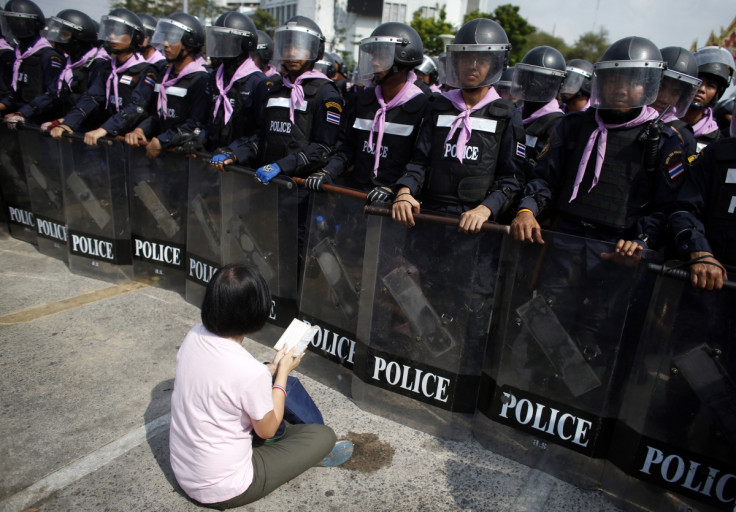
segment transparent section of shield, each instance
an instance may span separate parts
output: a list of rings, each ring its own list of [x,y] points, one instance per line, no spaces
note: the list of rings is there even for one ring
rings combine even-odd
[[[689,283],[669,277],[649,275],[647,281],[653,292],[646,311],[644,326],[632,364],[616,429],[612,441],[612,449],[604,483],[606,490],[627,508],[632,504],[650,510],[732,510],[736,489],[736,320],[736,290],[710,292],[693,289]]]
[[[158,158],[151,160],[145,156],[145,149],[128,147],[128,179],[130,206],[130,218],[134,279],[184,294],[185,290],[185,261],[187,222],[187,194],[189,161],[184,155],[162,152]]]
[[[39,131],[28,127],[18,131],[18,139],[22,153],[30,199],[37,232],[37,239],[39,251],[44,254],[64,261],[68,259],[66,222],[64,210],[59,142],[49,137],[43,137]]]
[[[273,183],[266,186],[255,181],[253,175],[234,172],[228,172],[222,175],[222,221],[227,233],[224,243],[223,263],[248,263],[256,266],[268,281],[273,301],[273,310],[268,323],[285,328],[297,314],[297,207],[296,188],[288,190]]]
[[[470,415],[474,411],[492,309],[498,259],[502,242],[502,236],[485,232],[473,236],[459,233],[457,228],[424,222],[408,229],[387,218],[368,217],[359,312],[352,397],[361,408],[429,433],[454,438],[468,432]]]
[[[633,344],[622,343],[629,305],[636,281],[638,267],[619,264],[602,258],[600,254],[613,252],[614,244],[544,231],[545,244],[521,244],[508,237],[505,241],[496,294],[496,308],[490,336],[494,344],[487,354],[472,432],[482,444],[495,452],[551,474],[581,487],[594,488],[600,486],[612,420],[616,414]]]
[[[309,225],[299,306],[300,318],[320,328],[309,350],[321,356],[305,358],[300,365],[306,373],[349,396],[355,351],[355,344],[366,232],[366,217],[363,212],[365,200],[329,192],[310,193],[311,199]]]
[[[132,277],[128,199],[126,172],[126,152],[123,142],[113,141],[111,146],[88,146],[80,139],[62,141],[59,145],[61,153],[64,209],[67,222],[69,265],[73,273],[113,282],[125,281]]]
[[[23,163],[23,159],[16,132],[8,128],[4,123],[0,123],[0,186],[7,211],[8,222],[10,233],[13,237],[37,245],[37,237],[35,223],[32,212],[32,208]]]
[[[221,190],[221,174],[209,166],[208,160],[189,158],[189,171],[187,231],[187,246],[185,268],[186,274],[185,297],[188,302],[196,306],[201,306],[207,284],[214,273],[223,263],[223,239],[228,228],[223,225]]]

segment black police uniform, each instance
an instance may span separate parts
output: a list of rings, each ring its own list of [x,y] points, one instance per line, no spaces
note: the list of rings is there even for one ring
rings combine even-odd
[[[349,177],[341,180],[346,186],[366,191],[376,186],[391,186],[402,176],[411,157],[425,111],[430,99],[424,92],[415,96],[401,105],[386,112],[384,131],[377,175],[374,176],[375,155],[377,136],[377,128],[373,136],[373,151],[370,146],[371,129],[375,115],[380,107],[376,95],[375,86],[361,90],[346,108],[344,122],[337,145],[336,151],[324,168],[334,179],[340,176],[352,165],[353,169]]]
[[[314,171],[322,168],[334,149],[338,137],[340,121],[343,110],[342,99],[332,80],[319,78],[306,79],[302,84],[306,105],[300,108],[294,107],[294,124],[290,120],[290,95],[291,89],[283,85],[279,87],[275,85],[270,91],[266,105],[265,123],[262,140],[258,143],[261,164],[277,163],[285,175],[306,177]]]
[[[688,157],[697,154],[697,143],[693,132],[690,126],[684,121],[677,119],[666,123],[666,124],[674,130],[680,138],[683,149]]]
[[[154,87],[158,78],[154,66],[144,61],[132,66],[118,76],[119,112],[115,106],[115,99],[112,84],[109,93],[109,98],[106,98],[106,84],[108,76],[112,73],[112,61],[106,61],[96,80],[90,87],[87,92],[64,118],[64,124],[70,127],[73,131],[78,131],[81,125],[91,114],[99,109],[107,113],[107,118],[100,127],[104,129],[112,136],[124,134],[132,130],[147,116],[154,97]]]
[[[224,107],[220,105],[217,112],[211,116],[207,129],[207,149],[212,151],[219,147],[226,146],[234,143],[234,150],[239,147],[238,140],[248,141],[257,137],[257,132],[263,125],[264,108],[272,82],[262,71],[256,71],[236,81],[227,93],[227,97],[233,108],[232,115],[226,125],[224,121]],[[216,72],[212,72],[210,78],[211,106],[214,107],[219,96],[216,81]],[[225,73],[224,78],[225,84],[229,83],[231,76]],[[237,155],[238,151],[232,151]]]
[[[206,126],[210,111],[209,74],[205,71],[198,71],[181,78],[176,84],[166,88],[167,104],[167,110],[165,119],[159,111],[145,119],[138,125],[148,140],[154,137],[158,139],[163,149],[168,148],[180,132],[196,133]],[[157,83],[154,89],[153,102],[156,103],[161,85]],[[176,78],[176,74],[172,71],[169,77],[171,79]]]
[[[564,114],[563,112],[553,112],[544,115],[525,125],[524,128],[526,135],[526,155],[529,168],[533,168],[547,145],[557,125]]]
[[[0,51],[0,98],[5,98],[11,89],[12,70],[15,57],[14,49],[5,49]],[[1,99],[0,103],[2,103]]]
[[[19,68],[16,90],[12,90],[12,83],[8,81],[8,89],[5,96],[0,99],[0,103],[6,105],[5,113],[18,112],[24,116],[27,120],[38,123],[59,117],[61,110],[57,95],[58,81],[59,76],[64,66],[65,60],[59,52],[49,47],[45,47],[23,60]]]
[[[92,57],[80,67],[72,70],[72,76],[71,87],[63,80],[62,86],[58,93],[62,108],[62,117],[73,108],[88,91],[98,78],[104,69],[107,59]],[[84,123],[78,128],[82,131],[87,131],[98,127],[107,117],[104,112],[97,110],[95,113],[86,118]]]

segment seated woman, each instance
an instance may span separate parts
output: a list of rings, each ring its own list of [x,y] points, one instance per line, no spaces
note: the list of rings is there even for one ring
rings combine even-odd
[[[315,465],[339,465],[352,454],[352,443],[345,441],[335,444],[336,436],[330,428],[321,424],[287,425],[284,434],[275,442],[265,443],[260,440],[272,438],[282,423],[287,395],[287,377],[299,364],[303,355],[295,356],[294,351],[279,351],[269,365],[262,364],[240,345],[245,336],[262,328],[270,312],[271,300],[266,280],[254,266],[231,264],[220,269],[208,284],[201,311],[202,323],[192,328],[183,341],[177,356],[175,387],[171,398],[170,460],[175,477],[186,494],[201,504],[222,510],[247,504],[264,497],[279,486]],[[254,441],[252,431],[260,438]]]

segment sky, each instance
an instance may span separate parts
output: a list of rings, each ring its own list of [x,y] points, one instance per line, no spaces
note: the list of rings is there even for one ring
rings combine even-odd
[[[509,3],[520,7],[520,14],[537,28],[562,38],[570,45],[583,33],[605,27],[609,32],[609,41],[613,42],[624,37],[635,35],[650,38],[658,47],[677,46],[689,48],[695,39],[702,47],[713,29],[719,34],[721,27],[725,28],[736,16],[736,1],[732,0],[480,0],[481,9],[490,13],[497,5]],[[54,15],[64,8],[75,8],[81,10],[97,20],[110,9],[110,0],[35,0],[46,15]],[[427,0],[428,5],[438,0]]]

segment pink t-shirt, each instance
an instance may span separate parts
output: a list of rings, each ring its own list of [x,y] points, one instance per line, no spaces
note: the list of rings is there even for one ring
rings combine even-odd
[[[222,338],[208,331],[201,323],[189,331],[180,348],[177,356],[175,384],[171,400],[170,451],[171,466],[179,484],[190,497],[202,503],[215,503],[227,500],[245,492],[253,480],[251,418],[259,420],[273,409],[271,376],[265,365],[255,359],[242,346],[231,340]]]

